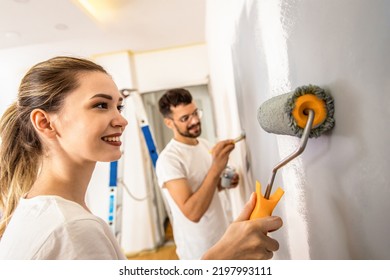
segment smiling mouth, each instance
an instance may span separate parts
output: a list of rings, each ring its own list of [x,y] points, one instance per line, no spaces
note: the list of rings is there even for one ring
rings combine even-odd
[[[120,141],[120,137],[118,136],[107,136],[100,138],[105,142],[110,145],[117,146],[121,146],[122,142]]]
[[[102,137],[102,140],[108,142],[118,142],[120,141],[120,137],[118,136],[114,137]]]
[[[201,125],[197,124],[192,126],[187,130],[198,129],[199,129],[200,126]]]

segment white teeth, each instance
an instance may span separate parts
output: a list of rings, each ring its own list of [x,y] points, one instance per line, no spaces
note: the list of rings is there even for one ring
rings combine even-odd
[[[112,142],[117,142],[121,139],[118,137],[103,137],[104,142],[105,141]]]

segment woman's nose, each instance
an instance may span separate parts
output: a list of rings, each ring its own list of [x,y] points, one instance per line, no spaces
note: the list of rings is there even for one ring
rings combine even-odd
[[[122,114],[118,113],[112,121],[112,126],[115,127],[121,127],[123,132],[123,130],[124,130],[128,123],[128,122],[124,117]]]

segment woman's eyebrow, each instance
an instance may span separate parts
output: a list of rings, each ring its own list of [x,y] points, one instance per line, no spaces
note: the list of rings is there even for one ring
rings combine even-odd
[[[106,94],[101,93],[97,94],[91,97],[90,99],[97,98],[104,98],[109,100],[113,100],[112,96],[107,94]],[[123,99],[123,97],[120,97],[119,99],[120,103]]]

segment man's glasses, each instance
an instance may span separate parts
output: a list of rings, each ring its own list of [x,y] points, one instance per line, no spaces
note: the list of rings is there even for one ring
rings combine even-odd
[[[196,109],[192,114],[186,115],[183,116],[178,119],[178,121],[182,123],[186,123],[192,120],[193,117],[195,117],[199,119],[201,119],[203,115],[203,111],[200,109]],[[174,120],[173,118],[170,119]]]

